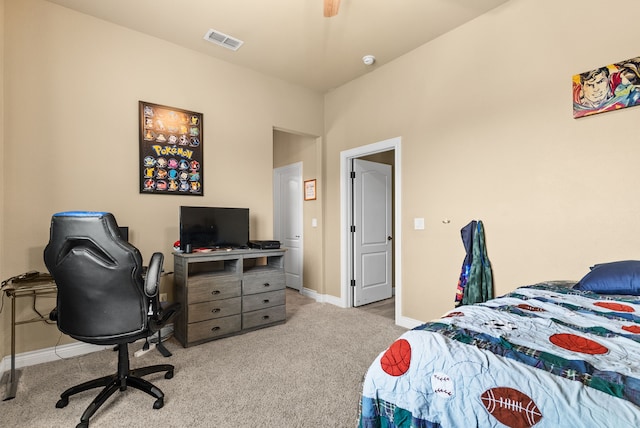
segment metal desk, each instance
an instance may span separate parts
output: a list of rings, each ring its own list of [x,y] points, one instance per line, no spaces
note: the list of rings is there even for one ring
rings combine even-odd
[[[12,279],[2,286],[2,290],[11,300],[11,366],[10,370],[4,373],[0,381],[0,385],[5,385],[5,393],[3,401],[9,400],[15,398],[20,372],[15,369],[15,329],[16,325],[38,322],[54,323],[48,320],[48,315],[43,315],[36,309],[36,301],[38,296],[55,296],[57,293],[57,287],[50,275],[41,273],[35,277],[23,280],[17,279]],[[26,320],[16,321],[16,298],[32,297],[32,310],[38,316]]]

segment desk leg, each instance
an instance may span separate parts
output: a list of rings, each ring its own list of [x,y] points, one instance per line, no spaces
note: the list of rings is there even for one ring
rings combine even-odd
[[[15,314],[16,310],[15,295],[11,300],[12,305],[11,306],[11,367],[9,372],[4,373],[0,382],[6,385],[4,401],[10,400],[15,398],[17,389],[18,380],[20,375],[20,371],[16,371],[15,366],[15,329],[16,323]]]
[[[156,348],[164,357],[168,357],[172,356],[172,353],[163,345],[162,341],[161,330],[158,330],[158,342],[156,346]]]

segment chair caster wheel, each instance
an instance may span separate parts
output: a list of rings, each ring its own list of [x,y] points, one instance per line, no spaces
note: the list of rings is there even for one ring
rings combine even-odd
[[[67,406],[69,402],[68,398],[61,398],[56,404],[56,408],[63,408]]]
[[[164,402],[163,398],[159,398],[154,402],[153,407],[155,409],[159,409],[163,407],[164,403]]]
[[[172,379],[174,375],[174,371],[172,370],[166,372],[164,377],[166,378],[164,379]]]
[[[89,426],[89,422],[80,422],[77,426],[76,424],[76,428],[88,428]]]

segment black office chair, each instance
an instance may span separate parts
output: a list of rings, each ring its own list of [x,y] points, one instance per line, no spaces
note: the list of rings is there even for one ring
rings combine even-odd
[[[44,261],[58,288],[56,307],[50,316],[57,324],[60,331],[80,341],[100,345],[115,345],[118,352],[118,362],[117,373],[86,382],[68,389],[62,393],[55,407],[62,408],[68,404],[70,396],[96,387],[105,387],[83,413],[78,428],[88,427],[90,418],[116,390],[124,391],[129,386],[145,392],[156,398],[152,408],[158,409],[164,406],[164,394],[160,389],[141,377],[152,373],[165,372],[165,379],[172,379],[175,366],[166,364],[134,369],[130,369],[128,344],[140,339],[145,339],[157,332],[180,310],[177,304],[161,309],[158,298],[159,282],[163,261],[163,254],[154,252],[144,278],[142,257],[136,248],[121,238],[115,218],[111,213],[75,211],[54,214],[51,221],[50,240],[44,251]]]

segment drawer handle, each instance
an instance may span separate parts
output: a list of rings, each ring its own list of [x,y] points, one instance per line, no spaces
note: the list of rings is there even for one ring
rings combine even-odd
[[[215,331],[213,332],[220,330],[220,327],[218,326],[211,328],[211,331]]]
[[[269,299],[265,299],[264,298],[263,303],[265,303],[265,304],[270,302],[270,300]]]
[[[221,293],[220,292],[219,290],[213,290],[211,294],[213,295],[217,295]]]
[[[261,318],[264,320],[266,320],[270,318],[270,317],[269,315],[265,315]]]
[[[219,313],[220,311],[220,309],[219,308],[215,308],[210,312],[215,313]]]
[[[267,283],[262,284],[266,287],[269,287],[270,285],[271,284],[267,282]]]

